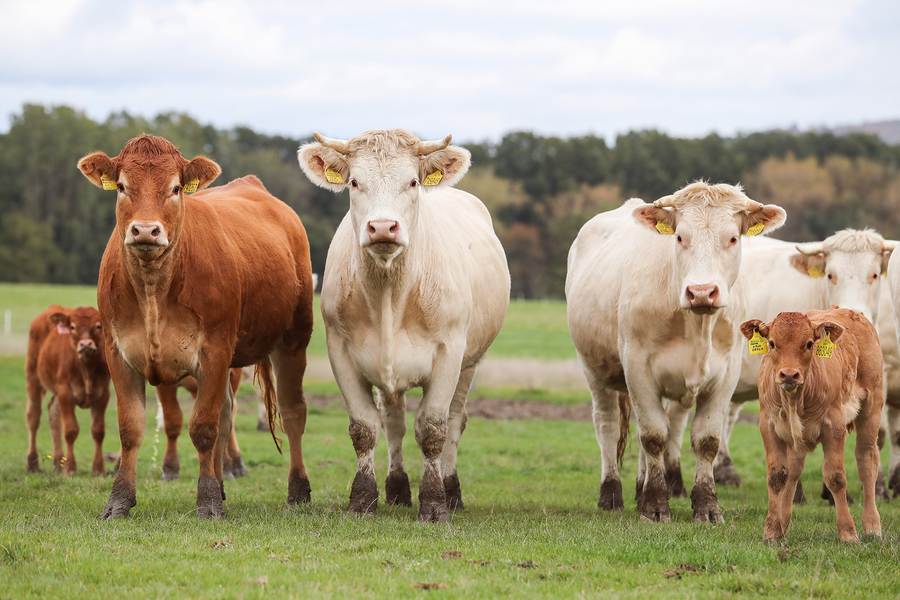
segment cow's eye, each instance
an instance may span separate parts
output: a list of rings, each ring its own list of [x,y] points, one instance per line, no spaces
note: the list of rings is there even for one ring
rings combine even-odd
[[[775,345],[774,341],[770,340],[769,340],[768,344],[769,344],[770,349],[775,349]]]
[[[737,242],[737,237],[733,236],[730,239],[730,243],[731,245],[735,245]]]
[[[416,179],[412,179],[410,182],[409,187],[411,188],[415,188],[418,186],[418,182]]]
[[[175,195],[179,194],[181,190],[182,189],[180,185],[175,185],[172,190],[172,194]]]
[[[676,236],[676,240],[678,243],[682,243],[682,240],[683,242],[682,236],[678,235]]]
[[[877,280],[878,279],[878,275],[877,273],[873,273],[870,277],[873,282]]]
[[[358,183],[356,179],[355,178],[351,178],[349,184],[350,182],[350,186],[355,189],[358,189]]]
[[[827,274],[827,278],[829,281],[833,281],[833,275],[830,273]]]
[[[103,328],[102,327],[101,323],[96,323],[94,327],[95,330],[99,331]]]
[[[807,341],[805,346],[806,348],[806,350],[811,350],[813,345],[813,341],[812,340],[808,340],[810,341]]]
[[[120,182],[118,183],[117,184],[117,188],[120,193],[124,193],[125,191],[125,186]]]

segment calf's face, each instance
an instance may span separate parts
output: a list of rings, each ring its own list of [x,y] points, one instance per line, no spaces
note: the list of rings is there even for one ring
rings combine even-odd
[[[98,355],[102,341],[102,329],[99,311],[91,307],[81,307],[65,312],[57,312],[50,315],[50,320],[56,327],[58,334],[68,336],[72,347],[76,352],[79,358],[84,361],[90,360]]]

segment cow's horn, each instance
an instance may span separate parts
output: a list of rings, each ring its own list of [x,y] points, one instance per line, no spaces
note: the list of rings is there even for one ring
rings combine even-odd
[[[330,148],[342,154],[348,154],[350,150],[348,141],[335,138],[329,138],[317,132],[314,134],[314,138],[322,145]]]
[[[823,242],[811,242],[807,243],[797,244],[795,247],[799,253],[809,256],[820,254],[824,253]]]
[[[658,199],[652,203],[654,207],[663,208],[674,207],[675,195],[668,195]]]
[[[894,240],[883,240],[883,251],[893,251],[900,245],[900,241]]]
[[[442,139],[436,140],[419,141],[416,147],[416,151],[418,155],[426,155],[445,148],[449,145],[452,139],[452,135],[449,134]]]

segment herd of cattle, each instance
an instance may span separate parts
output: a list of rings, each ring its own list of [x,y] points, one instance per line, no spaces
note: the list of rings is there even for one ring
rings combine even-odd
[[[690,437],[697,464],[690,498],[696,522],[723,522],[715,484],[740,484],[728,451],[728,438],[743,402],[759,397],[770,506],[763,533],[770,541],[786,534],[806,454],[821,443],[825,454],[823,495],[835,503],[840,539],[859,540],[849,511],[843,457],[847,432],[856,429],[856,455],[863,491],[863,533],[881,535],[876,497],[900,496],[900,365],[892,290],[900,302],[900,253],[891,259],[895,244],[871,230],[844,230],[818,243],[794,244],[761,236],[784,224],[785,210],[749,199],[739,186],[697,182],[649,204],[635,198],[588,221],[570,247],[566,292],[569,328],[593,397],[593,418],[602,461],[599,506],[610,511],[624,508],[619,471],[633,411],[640,441],[636,496],[639,515],[652,521],[670,521],[669,497],[684,494],[679,451],[690,408],[696,408]],[[183,424],[175,390],[185,386],[196,399],[188,430],[199,457],[197,515],[222,517],[225,477],[246,472],[234,432],[234,398],[243,367],[254,364],[273,437],[280,420],[289,447],[288,504],[310,501],[310,486],[301,446],[307,415],[302,385],[313,320],[313,288],[308,237],[298,216],[251,175],[208,190],[221,168],[207,157],[186,158],[164,138],[144,134],[129,141],[114,158],[98,151],[83,157],[77,167],[97,187],[116,192],[116,223],[101,262],[97,292],[99,309],[51,306],[31,323],[27,364],[28,471],[39,470],[36,436],[45,391],[51,394],[49,412],[56,468],[75,472],[76,406],[92,410],[93,473],[102,473],[104,425],[110,378],[115,388],[122,455],[103,518],[126,517],[136,502],[136,458],[145,431],[145,383],[156,386],[168,440],[162,477],[178,477],[177,439]],[[500,330],[509,302],[510,280],[505,255],[486,208],[476,197],[452,187],[470,167],[470,153],[445,139],[425,142],[402,130],[372,131],[346,141],[320,136],[297,151],[301,169],[313,183],[336,192],[349,190],[350,206],[329,247],[321,297],[329,359],[349,415],[349,434],[358,459],[348,505],[353,513],[374,513],[378,500],[373,447],[382,428],[390,448],[385,490],[387,503],[413,504],[401,450],[405,429],[405,391],[416,386],[424,390],[413,428],[424,461],[418,499],[420,520],[443,521],[464,504],[455,460],[466,421],[466,398],[478,364]],[[884,484],[878,449],[886,437],[892,445],[888,484]]]

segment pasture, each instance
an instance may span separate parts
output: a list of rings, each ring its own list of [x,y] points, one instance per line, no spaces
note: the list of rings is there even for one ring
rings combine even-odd
[[[1,598],[64,596],[199,597],[417,596],[516,597],[607,595],[626,597],[714,597],[752,595],[827,597],[896,597],[900,584],[900,500],[880,504],[885,537],[852,547],[837,542],[833,510],[815,496],[821,481],[821,451],[810,456],[803,481],[811,500],[797,509],[786,543],[770,547],[761,541],[766,504],[765,469],[759,433],[751,422],[738,422],[732,441],[732,455],[744,479],[744,487],[718,489],[727,523],[715,527],[692,524],[689,499],[672,499],[673,524],[641,523],[634,508],[636,442],[633,425],[623,471],[626,511],[604,514],[596,508],[600,457],[588,420],[470,420],[460,450],[460,474],[466,506],[447,526],[416,523],[416,509],[384,506],[385,442],[379,439],[377,463],[381,501],[376,517],[358,518],[345,513],[356,460],[347,433],[347,418],[329,381],[310,381],[309,391],[325,397],[311,408],[304,449],[313,490],[310,506],[285,508],[287,457],[278,455],[268,434],[255,431],[255,394],[247,383],[241,390],[238,429],[249,477],[227,482],[226,520],[200,523],[194,515],[197,463],[188,435],[181,436],[182,479],[166,483],[159,480],[164,437],[155,427],[155,400],[148,400],[147,427],[138,468],[138,504],[127,521],[101,522],[96,519],[110,491],[111,479],[87,475],[91,443],[84,411],[78,413],[82,431],[77,444],[80,473],[68,479],[54,474],[46,458],[41,475],[25,475],[24,379],[22,354],[8,351],[0,360],[0,593]],[[553,362],[573,359],[561,302],[514,303],[491,357]],[[28,316],[54,301],[69,305],[94,302],[93,288],[0,285],[0,306]],[[524,390],[509,386],[486,396],[572,404],[589,401],[585,390]],[[421,457],[411,434],[411,416],[405,458],[416,495]],[[119,449],[114,407],[108,411],[106,452]],[[860,498],[851,438],[847,454],[850,491]],[[51,447],[45,409],[40,432],[40,452],[45,458]],[[317,323],[311,355],[325,356],[321,323]],[[13,336],[23,334],[31,317],[15,318]],[[685,443],[684,466],[688,479],[694,467],[691,452]]]

